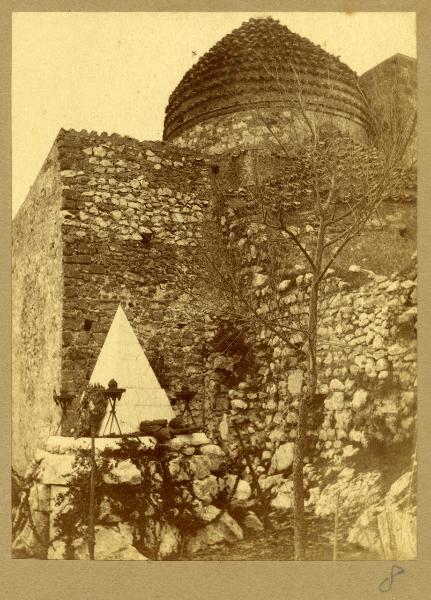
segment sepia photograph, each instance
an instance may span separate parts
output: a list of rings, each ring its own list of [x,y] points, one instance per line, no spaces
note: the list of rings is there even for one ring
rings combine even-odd
[[[393,561],[417,559],[416,513],[417,509],[417,103],[416,14],[412,12],[273,12],[15,12],[12,16],[12,558],[21,560],[174,561]],[[383,578],[381,592],[389,591],[390,581]]]

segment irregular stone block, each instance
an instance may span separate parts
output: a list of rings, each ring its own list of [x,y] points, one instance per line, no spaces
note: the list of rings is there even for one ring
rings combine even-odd
[[[210,461],[209,457],[205,456],[198,455],[194,455],[188,460],[190,469],[196,479],[204,479],[210,475]]]
[[[192,554],[199,551],[217,544],[224,543],[232,543],[243,539],[243,531],[239,525],[231,516],[226,513],[224,513],[215,523],[211,523],[202,529],[198,531],[196,535],[189,540],[187,546],[187,551]]]
[[[288,442],[283,444],[277,448],[271,461],[270,474],[284,471],[292,465],[294,456],[294,442]]]
[[[108,484],[114,484],[119,483],[124,484],[137,485],[141,483],[142,479],[141,473],[138,468],[134,465],[130,459],[122,461],[112,467],[111,471],[103,476],[104,481]]]
[[[219,490],[216,476],[210,475],[202,479],[196,479],[193,483],[193,491],[196,497],[201,500],[207,504],[211,504],[213,499],[217,496]]]

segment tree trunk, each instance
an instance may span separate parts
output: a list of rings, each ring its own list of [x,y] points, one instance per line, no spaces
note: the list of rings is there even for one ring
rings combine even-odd
[[[90,560],[94,560],[95,536],[95,472],[96,468],[95,457],[95,428],[93,422],[93,417],[91,414],[91,449],[90,482],[90,491],[89,514],[89,529],[88,536],[89,556]]]
[[[309,407],[316,393],[318,374],[316,359],[317,339],[318,296],[322,262],[325,227],[324,221],[322,216],[320,223],[316,250],[315,263],[309,301],[308,342],[307,356],[308,360],[307,371],[307,393],[301,397],[298,414],[298,420],[293,467],[294,515],[294,554],[295,560],[305,560],[306,532],[304,506],[304,495],[303,472]]]

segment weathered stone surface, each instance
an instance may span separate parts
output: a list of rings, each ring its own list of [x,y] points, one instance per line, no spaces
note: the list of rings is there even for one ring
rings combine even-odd
[[[283,474],[273,474],[275,475],[271,475],[263,476],[259,477],[259,484],[262,490],[265,491],[271,488],[276,486],[280,486],[283,481]]]
[[[334,513],[338,502],[339,511],[347,514],[359,509],[364,506],[369,505],[376,501],[380,497],[381,491],[381,474],[377,472],[372,472],[355,475],[354,470],[352,469],[345,472],[336,483],[327,485],[322,491],[318,500],[315,506],[315,513],[319,516],[326,516]]]
[[[142,476],[138,468],[134,465],[130,459],[126,459],[128,460],[121,461],[117,464],[113,466],[109,473],[105,474],[104,479],[105,483],[124,483],[134,485],[140,484],[142,480]]]
[[[259,532],[265,530],[262,522],[253,511],[249,511],[246,515],[242,521],[243,528],[249,531],[255,532]]]
[[[244,501],[249,499],[252,492],[251,487],[249,483],[243,479],[239,479],[233,498],[233,500],[240,501]],[[229,474],[224,477],[224,481],[231,491],[233,489],[237,478],[235,475]]]
[[[209,457],[205,456],[198,455],[194,455],[188,460],[189,464],[190,470],[196,479],[204,479],[210,475],[210,467],[211,463]]]
[[[213,444],[206,445],[200,446],[200,451],[202,455],[206,456],[209,460],[209,465],[210,471],[218,471],[225,460],[226,459],[225,454],[222,449],[218,446]]]
[[[214,523],[211,523],[199,531],[187,542],[187,551],[192,554],[206,548],[222,543],[233,543],[239,540],[243,539],[243,531],[239,525],[231,516],[224,512],[221,517]]]
[[[95,526],[95,560],[148,560],[142,555],[133,546],[133,535],[129,526],[121,522],[118,526],[112,527]],[[78,560],[89,560],[89,552],[87,544],[81,537],[73,542],[73,546],[74,558]]]
[[[176,554],[178,550],[181,539],[180,533],[178,529],[172,525],[168,523],[164,523],[161,528],[160,533],[160,542],[158,550],[158,554],[161,559],[166,558]]]
[[[48,560],[62,560],[66,559],[66,545],[64,541],[60,540],[54,540],[49,548],[47,556]]]
[[[375,502],[360,515],[348,532],[348,541],[378,553],[383,558],[389,560],[411,560],[416,558],[417,551],[416,544],[416,513],[410,492],[412,486],[411,482],[412,472],[407,472],[394,482],[386,496]]]
[[[271,501],[271,507],[278,509],[288,510],[293,508],[293,483],[290,481],[286,481],[278,490],[277,495]]]
[[[217,479],[214,475],[210,475],[202,479],[195,479],[193,482],[193,490],[196,497],[201,500],[207,504],[211,504],[213,499],[218,493],[218,486]]]
[[[303,371],[298,369],[290,373],[288,377],[287,384],[289,393],[295,396],[299,395],[301,392],[303,380]]]
[[[280,445],[275,452],[273,457],[271,461],[270,474],[282,472],[289,468],[292,465],[294,456],[294,443],[288,441],[287,443]]]
[[[41,451],[38,456],[42,459],[40,464],[39,477],[40,482],[46,485],[50,485],[54,484],[59,485],[67,485],[70,476],[73,470],[74,455],[59,455]]]

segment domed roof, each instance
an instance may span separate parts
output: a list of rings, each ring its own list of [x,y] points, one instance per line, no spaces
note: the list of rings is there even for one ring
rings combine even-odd
[[[165,116],[164,139],[170,139],[195,124],[215,116],[256,107],[285,105],[298,97],[298,80],[301,86],[301,93],[310,109],[343,116],[361,124],[366,124],[366,112],[362,97],[358,90],[356,74],[344,63],[307,39],[296,34],[272,18],[259,18],[250,20],[224,37],[203,56],[185,75],[170,97]]]

